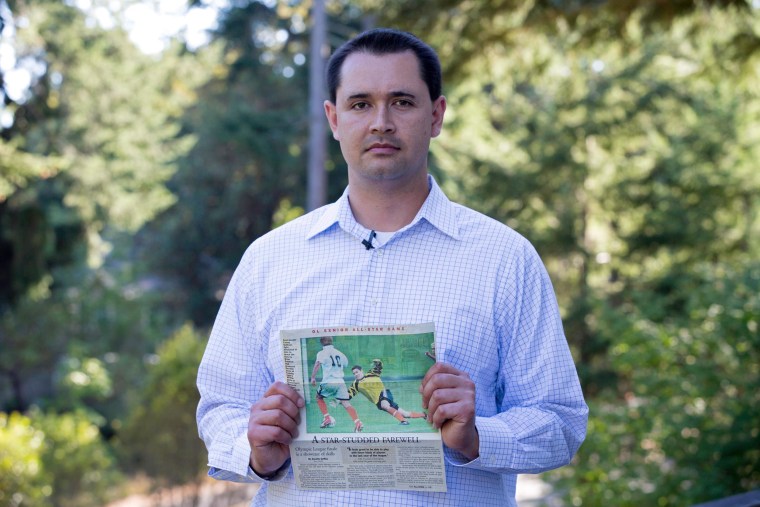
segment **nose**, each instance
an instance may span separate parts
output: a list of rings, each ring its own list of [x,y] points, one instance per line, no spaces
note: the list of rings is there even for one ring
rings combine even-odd
[[[395,128],[389,108],[385,107],[378,107],[372,119],[371,129],[373,133],[386,133],[393,132]]]

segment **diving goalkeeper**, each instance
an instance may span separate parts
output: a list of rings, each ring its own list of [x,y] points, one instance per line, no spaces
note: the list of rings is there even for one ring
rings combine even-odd
[[[353,398],[357,393],[361,393],[381,410],[384,410],[398,420],[400,425],[409,425],[407,418],[425,418],[426,414],[420,412],[408,411],[400,407],[394,400],[391,391],[385,387],[383,382],[380,376],[384,365],[380,359],[373,359],[373,366],[369,372],[365,374],[361,366],[356,365],[351,368],[355,379],[349,388],[349,398]]]

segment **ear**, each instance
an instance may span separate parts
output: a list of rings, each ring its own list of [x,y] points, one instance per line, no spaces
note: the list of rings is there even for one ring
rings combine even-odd
[[[337,128],[338,127],[337,110],[335,104],[334,104],[328,100],[324,100],[324,108],[327,119],[333,134],[333,138],[338,141],[340,140]]]
[[[446,108],[446,98],[442,95],[433,102],[432,119],[431,137],[436,137],[441,133],[443,121]]]

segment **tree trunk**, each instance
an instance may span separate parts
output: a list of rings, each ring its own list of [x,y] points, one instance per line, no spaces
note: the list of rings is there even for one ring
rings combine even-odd
[[[308,161],[307,210],[311,211],[325,204],[327,196],[327,179],[324,167],[326,155],[325,117],[323,107],[324,95],[324,54],[326,35],[326,15],[324,7],[324,0],[313,0],[312,15],[313,21],[310,39],[309,110],[309,146]]]

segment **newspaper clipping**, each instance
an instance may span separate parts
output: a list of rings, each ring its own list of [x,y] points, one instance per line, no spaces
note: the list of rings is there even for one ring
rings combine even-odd
[[[422,378],[435,359],[434,324],[374,326],[339,326],[282,331],[284,362],[288,384],[300,393],[306,401],[301,417],[298,440],[291,444],[291,459],[298,488],[312,490],[387,489],[446,492],[443,451],[440,432],[427,422],[419,389]]]

